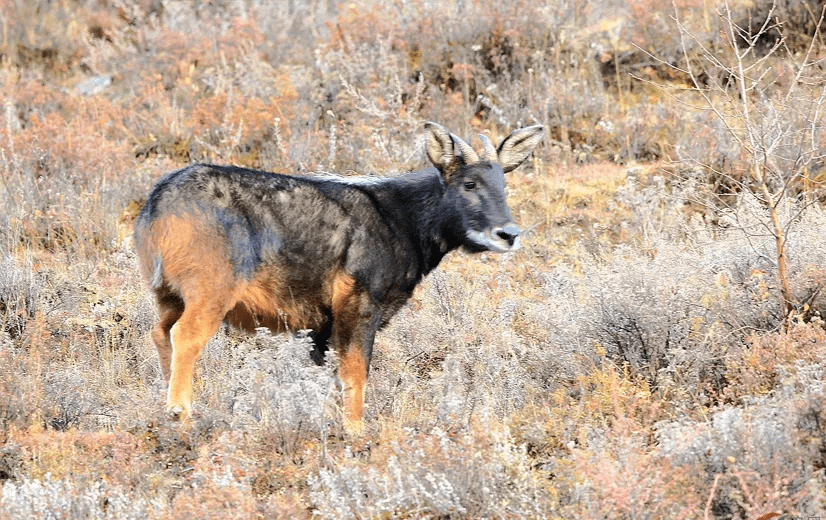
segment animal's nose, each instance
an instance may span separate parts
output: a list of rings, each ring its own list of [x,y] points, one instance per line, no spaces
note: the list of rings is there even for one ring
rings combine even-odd
[[[495,232],[498,237],[506,241],[509,245],[513,245],[514,242],[521,232],[520,228],[513,224],[509,224],[499,229]]]

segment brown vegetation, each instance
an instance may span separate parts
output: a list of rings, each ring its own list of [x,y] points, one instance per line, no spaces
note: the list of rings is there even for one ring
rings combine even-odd
[[[682,1],[550,2],[295,1],[290,3],[78,0],[58,2],[34,1],[0,3],[0,122],[0,517],[135,518],[407,517],[648,518],[767,518],[769,513],[824,517],[826,335],[824,331],[826,130],[821,1],[747,2]],[[452,254],[377,339],[368,391],[366,442],[347,438],[335,410],[333,367],[314,367],[307,338],[218,331],[195,370],[199,417],[188,430],[163,421],[162,376],[150,337],[155,312],[138,273],[129,230],[143,198],[161,174],[198,160],[298,173],[320,170],[365,173],[412,170],[426,164],[420,134],[425,120],[438,121],[466,138],[482,132],[497,143],[512,128],[538,123],[549,130],[530,163],[508,175],[509,205],[525,233],[523,250],[502,256]]]

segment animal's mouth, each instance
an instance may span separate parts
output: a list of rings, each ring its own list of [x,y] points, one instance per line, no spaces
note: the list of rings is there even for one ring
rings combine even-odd
[[[490,251],[502,253],[518,250],[521,246],[518,227],[514,226],[507,226],[504,228],[496,228],[491,230],[481,231],[467,231],[466,236],[473,244]]]

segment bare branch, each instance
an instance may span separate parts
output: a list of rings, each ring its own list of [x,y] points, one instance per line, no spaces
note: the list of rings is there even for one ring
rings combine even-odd
[[[815,32],[811,40],[801,64],[798,65],[798,70],[794,80],[790,85],[789,89],[786,95],[786,102],[790,98],[795,86],[800,82],[803,72],[810,65],[810,57],[815,47],[815,43],[818,41],[821,27],[826,17],[826,5],[824,5],[821,11],[820,17],[815,27]],[[791,62],[797,65],[791,52],[788,52],[789,57]]]

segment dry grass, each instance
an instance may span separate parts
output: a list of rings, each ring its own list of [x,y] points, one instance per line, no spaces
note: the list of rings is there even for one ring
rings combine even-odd
[[[789,281],[801,312],[786,321],[763,209],[748,197],[749,155],[708,112],[691,108],[700,100],[687,75],[665,64],[709,50],[723,56],[716,2],[678,1],[680,20],[696,37],[694,48],[682,49],[668,8],[651,1],[448,3],[303,0],[286,9],[256,0],[228,3],[87,0],[67,3],[7,2],[0,6],[0,255],[0,518],[50,517],[69,518],[755,518],[772,511],[807,516],[825,515],[824,294],[826,247],[822,192],[826,138],[821,118],[783,113],[784,149],[797,145],[809,161],[795,197],[778,207],[786,222]],[[207,347],[196,377],[198,419],[187,429],[163,421],[161,377],[149,337],[156,313],[139,279],[130,242],[131,225],[146,193],[161,174],[193,161],[211,161],[299,173],[321,169],[365,173],[406,171],[425,164],[420,134],[424,120],[436,120],[467,138],[485,132],[495,141],[518,126],[541,122],[549,132],[530,162],[508,176],[510,207],[526,232],[524,249],[503,256],[451,254],[378,337],[367,396],[366,436],[358,440],[344,436],[329,368],[314,367],[304,338],[220,331]],[[801,6],[787,1],[773,13],[787,22],[789,55],[774,57],[760,89],[764,100],[785,91],[815,28]],[[798,106],[819,107],[823,78],[809,77]],[[766,15],[767,6],[732,4],[741,20]],[[824,50],[817,36],[809,61],[823,59]]]

